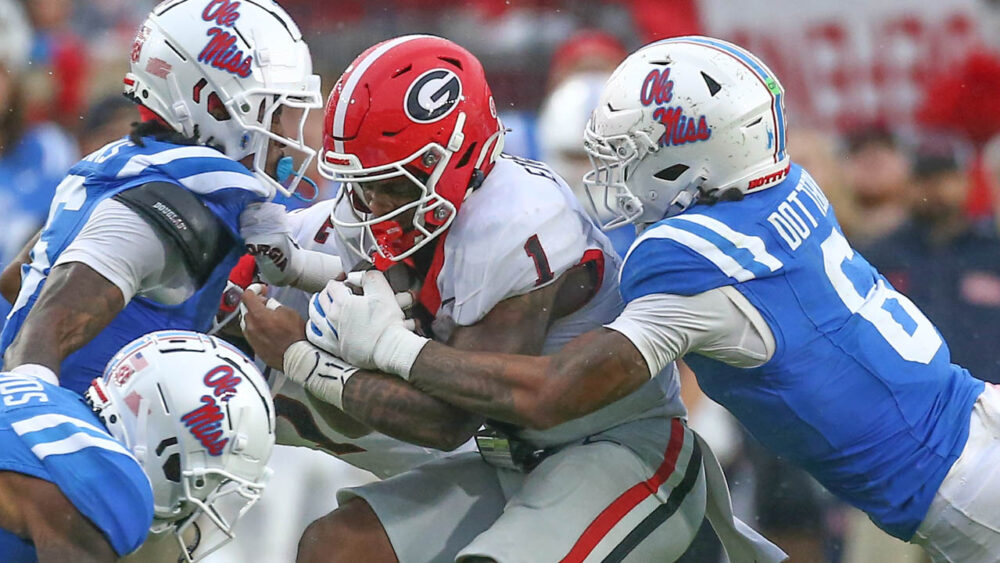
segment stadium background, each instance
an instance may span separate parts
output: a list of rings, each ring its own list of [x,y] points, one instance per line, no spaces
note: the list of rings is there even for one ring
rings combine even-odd
[[[1000,162],[1000,54],[1000,2],[993,0],[741,0],[738,4],[727,0],[287,0],[280,2],[301,26],[327,93],[341,71],[358,53],[377,41],[405,33],[428,32],[454,39],[482,59],[505,122],[512,130],[507,151],[530,157],[545,156],[537,116],[547,96],[572,74],[612,69],[623,54],[657,38],[696,33],[729,39],[755,52],[777,73],[786,88],[792,158],[809,168],[830,196],[850,240],[921,306],[946,336],[956,360],[982,379],[1000,381],[995,343],[1000,335],[1000,241],[994,220]],[[126,132],[136,113],[118,94],[136,27],[156,2],[148,0],[0,0],[0,245],[0,268],[41,224],[56,182],[76,159]],[[692,412],[692,425],[709,439],[725,463],[738,512],[801,561],[922,561],[920,554],[873,529],[863,516],[835,501],[807,477],[760,451],[727,416],[686,381],[685,398]],[[315,452],[280,449],[274,457],[275,479],[261,504],[238,528],[239,541],[213,556],[210,561],[291,561],[299,534],[308,522],[334,507],[333,490],[370,479],[368,475]],[[713,561],[719,558],[709,537],[688,554],[689,561]]]

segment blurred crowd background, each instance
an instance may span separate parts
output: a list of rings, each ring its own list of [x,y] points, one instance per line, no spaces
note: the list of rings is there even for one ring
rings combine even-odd
[[[370,44],[396,35],[421,32],[443,35],[465,46],[483,61],[504,122],[510,129],[507,152],[550,162],[574,186],[587,168],[580,145],[581,132],[605,77],[627,53],[650,41],[675,35],[706,34],[734,41],[763,58],[785,84],[791,158],[808,168],[829,196],[850,242],[926,312],[948,341],[954,359],[980,378],[1000,383],[1000,271],[1000,238],[996,218],[1000,203],[1000,0],[740,0],[319,0],[279,0],[302,28],[327,93],[347,64]],[[137,112],[119,93],[136,27],[155,4],[153,0],[0,0],[0,267],[7,263],[43,222],[57,184],[75,160],[126,133]],[[835,501],[808,477],[760,450],[719,407],[702,396],[689,376],[684,389],[693,427],[707,437],[726,466],[738,512],[800,561],[923,561],[921,554],[877,531],[863,516]],[[239,528],[240,541],[213,556],[214,561],[290,561],[300,532],[310,520],[334,508],[333,490],[372,478],[319,453],[280,449],[275,457],[276,478],[262,505]],[[708,532],[687,554],[687,561],[718,561],[718,549]],[[321,111],[310,121],[318,145]],[[628,234],[616,232],[616,245],[627,249]],[[0,299],[0,315],[10,307]],[[325,197],[337,187],[323,186]]]

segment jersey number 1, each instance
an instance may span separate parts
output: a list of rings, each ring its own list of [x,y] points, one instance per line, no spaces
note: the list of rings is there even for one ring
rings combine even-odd
[[[868,267],[858,271],[863,273],[854,280],[847,274],[852,270],[851,262],[857,258],[848,241],[835,229],[821,245],[825,270],[837,294],[851,312],[858,314],[871,323],[891,347],[905,360],[925,364],[929,363],[942,345],[942,339],[932,324],[909,299],[885,284],[884,280],[877,279],[872,283]]]
[[[538,277],[535,284],[536,286],[540,286],[553,280],[555,274],[551,271],[547,257],[541,245],[537,234],[530,237],[525,244],[524,248],[529,257],[533,260]]]

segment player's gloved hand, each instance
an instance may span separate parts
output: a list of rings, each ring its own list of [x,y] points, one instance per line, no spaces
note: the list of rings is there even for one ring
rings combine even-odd
[[[249,204],[240,216],[240,233],[244,237],[248,253],[254,256],[262,278],[271,285],[290,285],[297,281],[301,274],[301,264],[296,255],[301,250],[292,237],[286,218],[285,206],[268,202]]]
[[[329,282],[325,290],[314,295],[310,304],[310,320],[306,332],[310,342],[362,369],[376,369],[408,378],[410,369],[428,339],[412,334],[413,322],[406,320],[392,289],[382,273],[377,271],[365,271],[360,278],[364,295],[354,295],[344,282]]]
[[[350,377],[357,372],[358,368],[333,355],[301,340],[294,343],[285,350],[283,361],[283,371],[289,379],[301,385],[314,396],[343,410],[342,394],[344,386]]]

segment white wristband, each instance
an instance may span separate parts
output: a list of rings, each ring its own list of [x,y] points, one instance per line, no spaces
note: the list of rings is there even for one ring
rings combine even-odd
[[[49,368],[39,364],[27,364],[23,364],[8,371],[37,378],[50,384],[58,386],[59,382],[58,378],[54,372]]]
[[[302,385],[312,394],[323,401],[331,404],[342,410],[343,406],[342,398],[343,388],[347,381],[359,369],[344,361],[312,345],[306,341],[297,341],[286,349],[283,359],[283,371],[288,378]]]
[[[397,325],[389,328],[378,340],[374,349],[372,358],[377,367],[382,371],[400,376],[404,381],[409,379],[410,371],[417,357],[429,339],[411,332],[401,325]]]

